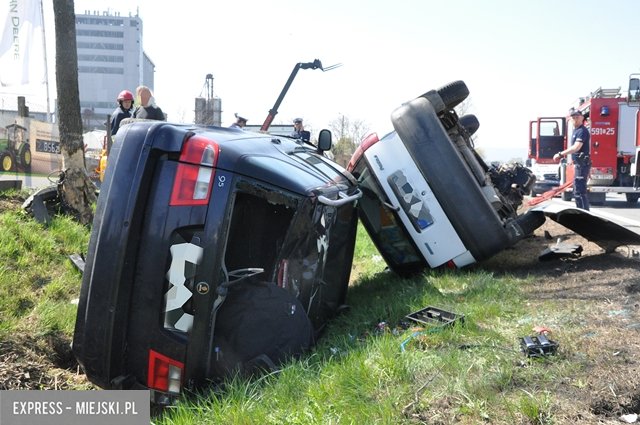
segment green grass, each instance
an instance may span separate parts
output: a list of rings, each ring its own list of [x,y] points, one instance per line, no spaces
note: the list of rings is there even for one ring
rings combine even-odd
[[[524,290],[528,281],[508,276],[497,277],[479,268],[474,270],[429,271],[410,279],[402,279],[385,270],[385,265],[366,233],[360,226],[350,290],[347,299],[350,309],[332,321],[318,344],[301,359],[291,362],[272,374],[252,379],[229,379],[223,392],[213,393],[207,390],[197,394],[186,394],[176,405],[153,417],[151,422],[160,425],[215,424],[350,424],[480,423],[509,424],[517,423],[554,424],[554,391],[561,376],[576,376],[576,385],[584,381],[580,362],[561,354],[540,360],[528,360],[519,351],[517,336],[530,333],[531,326],[541,322],[538,311],[529,304]],[[37,338],[59,333],[71,338],[75,320],[76,306],[70,302],[78,296],[82,277],[68,258],[69,254],[86,252],[90,230],[67,218],[57,217],[46,227],[16,210],[0,213],[0,338],[7,339],[16,334],[29,334]],[[465,315],[465,323],[444,329],[420,329],[405,316],[427,306],[434,306]],[[561,315],[558,303],[548,301],[544,311],[559,313],[544,319],[565,325],[567,333],[583,331],[579,319],[581,306],[565,306]]]
[[[76,269],[68,258],[71,254],[85,252],[88,243],[89,233],[88,228],[82,226],[67,217],[55,217],[48,226],[39,223],[27,216],[20,210],[16,209],[0,215],[0,315],[0,337],[4,339],[19,333],[27,332],[42,335],[53,333],[62,333],[70,337],[73,331],[76,309],[71,300],[78,297],[82,274]]]

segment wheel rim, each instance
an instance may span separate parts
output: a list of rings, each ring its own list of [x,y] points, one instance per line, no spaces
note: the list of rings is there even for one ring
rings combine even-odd
[[[2,160],[2,167],[4,171],[8,171],[11,169],[12,163],[11,159],[9,156],[5,156]]]
[[[25,165],[30,165],[31,161],[31,155],[29,150],[25,151],[24,156],[25,161]]]

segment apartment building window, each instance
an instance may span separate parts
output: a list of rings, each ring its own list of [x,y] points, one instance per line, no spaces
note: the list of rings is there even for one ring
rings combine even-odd
[[[124,45],[122,44],[109,43],[93,42],[77,42],[77,49],[93,49],[116,50],[124,50]]]
[[[86,36],[101,37],[120,38],[124,38],[124,33],[121,31],[112,31],[92,30],[88,30],[80,29],[76,31],[76,36]]]
[[[120,19],[107,18],[91,17],[80,17],[76,16],[76,24],[102,25],[115,26],[124,26],[124,20]]]
[[[124,63],[124,57],[122,56],[100,55],[78,54],[78,61],[103,62],[109,62]]]
[[[82,73],[106,74],[124,74],[124,68],[101,67],[79,66],[77,72]]]

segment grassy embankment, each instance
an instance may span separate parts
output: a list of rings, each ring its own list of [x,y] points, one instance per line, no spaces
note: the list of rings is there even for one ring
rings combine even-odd
[[[531,335],[531,328],[536,322],[536,307],[528,304],[523,288],[528,281],[507,276],[497,277],[480,269],[469,271],[428,272],[411,279],[403,279],[384,271],[385,265],[365,232],[360,227],[348,300],[350,310],[333,321],[316,347],[303,358],[285,366],[281,370],[254,380],[232,380],[222,395],[190,395],[151,420],[156,424],[323,424],[478,423],[488,420],[493,423],[546,423],[553,418],[554,387],[559,377],[578,373],[579,364],[561,355],[530,361],[518,351],[517,335]],[[76,307],[71,301],[78,297],[81,277],[68,258],[69,254],[85,252],[90,230],[65,217],[57,217],[47,226],[38,223],[17,208],[0,213],[0,338],[4,341],[29,336],[45,349],[52,336],[70,341],[73,331]],[[434,306],[465,315],[465,324],[448,328],[420,329],[404,316],[427,306]],[[67,387],[81,389],[88,385],[70,382]],[[564,332],[572,333],[570,325]]]

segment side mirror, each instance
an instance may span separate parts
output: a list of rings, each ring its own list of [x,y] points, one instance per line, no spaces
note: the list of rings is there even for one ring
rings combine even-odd
[[[332,134],[330,130],[324,129],[320,131],[318,139],[318,151],[321,152],[327,151],[331,149],[332,145]]]

